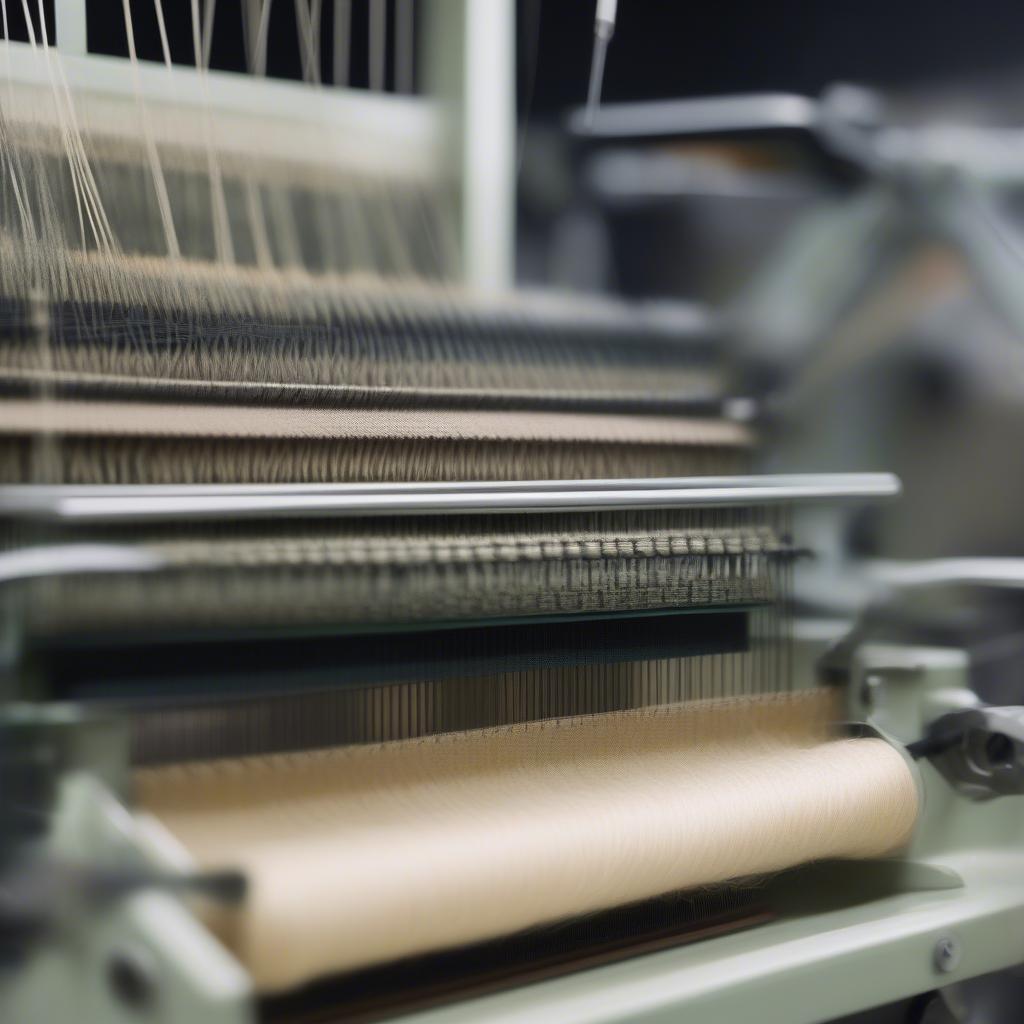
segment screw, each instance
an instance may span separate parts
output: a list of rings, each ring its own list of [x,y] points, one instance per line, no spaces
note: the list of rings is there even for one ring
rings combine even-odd
[[[959,966],[962,955],[962,951],[959,941],[950,935],[939,940],[934,947],[933,960],[935,968],[942,973],[948,973],[953,971]]]
[[[112,957],[108,966],[108,982],[113,992],[124,1005],[137,1012],[148,1010],[154,1003],[157,992],[157,988],[152,968],[148,958],[133,951],[124,950],[117,953]]]

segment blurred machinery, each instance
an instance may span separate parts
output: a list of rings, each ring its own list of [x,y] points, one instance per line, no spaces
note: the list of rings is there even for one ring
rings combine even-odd
[[[84,4],[57,4],[60,73],[34,43],[6,43],[5,192],[0,312],[3,721],[0,763],[0,1015],[4,1020],[220,1022],[408,1018],[425,1020],[991,1022],[1019,1020],[1024,1002],[1024,705],[1014,426],[1022,410],[1020,256],[1006,203],[1020,177],[1017,132],[920,125],[859,88],[837,87],[821,98],[762,96],[600,107],[575,114],[554,147],[525,158],[519,260],[527,275],[605,289],[624,237],[651,236],[645,212],[714,197],[705,231],[750,274],[704,277],[702,303],[662,299],[688,254],[651,239],[644,264],[618,267],[623,292],[650,289],[643,301],[507,292],[513,270],[512,5],[437,3],[418,23],[429,97],[335,93],[211,72],[200,28],[190,69],[85,54]],[[373,816],[444,762],[373,760],[426,736],[445,751],[495,728],[545,744],[544,722],[642,721],[704,703],[840,709],[828,741],[790,722],[793,757],[851,749],[878,775],[852,767],[803,821],[796,792],[816,774],[764,759],[779,832],[801,851],[762,862],[745,820],[695,837],[736,869],[693,879],[669,855],[662,888],[631,888],[659,822],[653,796],[629,862],[613,841],[597,872],[618,898],[558,902],[584,879],[523,839],[564,776],[530,773],[513,744],[484,765],[517,828],[460,833],[431,876],[430,824],[456,812],[447,789],[415,829]],[[646,797],[675,779],[642,739],[590,758],[614,766],[560,808],[598,852],[621,823],[613,797],[637,766]],[[342,855],[384,827],[381,888],[413,892],[387,935],[340,877],[357,862]],[[304,904],[279,897],[316,873],[333,807],[343,807],[338,855]],[[761,765],[727,737],[720,779],[753,789]],[[371,1],[369,64],[384,62],[382,19],[405,8]],[[271,4],[246,4],[253,60],[267,40]],[[308,79],[322,11],[299,2]],[[422,890],[464,884],[474,901],[418,902]],[[895,822],[874,848],[836,836],[870,832],[888,813]],[[44,217],[67,174],[79,203]],[[518,913],[548,883],[552,915]],[[472,889],[487,858],[505,866],[489,889]],[[615,4],[599,4],[598,50],[608,42]],[[254,195],[271,211],[262,243]],[[37,198],[22,173],[53,185]],[[466,852],[460,880],[443,871]],[[749,747],[771,732],[758,718]]]

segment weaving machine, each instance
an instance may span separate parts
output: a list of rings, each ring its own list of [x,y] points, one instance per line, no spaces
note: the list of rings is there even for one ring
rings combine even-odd
[[[970,689],[968,655],[897,630],[939,585],[976,581],[986,566],[928,575],[897,568],[839,621],[795,615],[793,580],[806,510],[899,500],[899,481],[889,473],[763,474],[757,434],[728,401],[716,320],[693,307],[514,291],[510,284],[510,4],[437,4],[432,24],[409,4],[370,0],[369,78],[381,86],[392,49],[406,90],[414,36],[422,36],[434,95],[409,97],[322,86],[320,36],[332,25],[334,82],[345,81],[340,46],[350,5],[294,4],[305,84],[266,78],[272,4],[247,1],[237,10],[250,76],[211,71],[216,5],[181,4],[191,48],[183,68],[157,1],[162,65],[137,60],[133,23],[142,5],[124,3],[127,58],[85,54],[84,3],[57,3],[56,46],[24,3],[29,42],[4,42],[0,92],[0,481],[3,696],[0,765],[0,1016],[5,1021],[241,1022],[382,1019],[821,1021],[942,990],[947,1005],[973,1006],[974,979],[1024,962],[1024,837],[1019,819],[1024,728],[1019,709],[984,706]]]

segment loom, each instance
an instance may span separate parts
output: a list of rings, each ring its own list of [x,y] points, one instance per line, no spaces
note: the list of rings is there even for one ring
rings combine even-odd
[[[304,83],[268,79],[271,2],[240,5],[249,75],[211,71],[215,4],[189,5],[190,54],[172,53],[160,0],[155,5],[163,62],[137,60],[133,23],[141,5],[125,3],[126,57],[86,53],[84,3],[58,2],[55,41],[37,20],[27,43],[3,42],[0,78],[0,497],[4,699],[0,732],[0,1015],[5,1020],[235,1022],[379,1019],[822,1021],[941,989],[955,993],[1024,959],[1024,841],[1018,821],[1024,729],[1019,709],[984,706],[970,689],[967,654],[878,629],[933,589],[986,575],[978,565],[865,582],[868,597],[839,620],[811,621],[794,606],[793,572],[816,552],[801,534],[809,511],[900,500],[892,473],[766,474],[759,431],[730,400],[719,319],[694,306],[623,301],[511,288],[511,3],[370,4],[369,74],[376,92],[346,88],[348,3],[333,4],[333,85],[321,82],[322,4],[295,3]],[[423,95],[384,94],[389,16],[398,81],[411,92],[413,36],[423,38]],[[591,111],[597,135],[622,112]]]

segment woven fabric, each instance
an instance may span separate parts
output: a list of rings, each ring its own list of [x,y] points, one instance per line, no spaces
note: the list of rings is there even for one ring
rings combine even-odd
[[[245,534],[236,524],[232,530],[177,530],[124,536],[163,567],[150,573],[71,576],[61,581],[59,594],[43,580],[28,620],[44,629],[90,629],[117,622],[126,627],[394,622],[755,604],[775,601],[784,582],[779,541],[771,528],[742,524],[736,511],[732,527],[687,526],[699,514],[683,512],[626,517],[501,517],[458,519],[445,527],[412,517],[383,525],[371,522],[292,524]]]
[[[597,442],[605,444],[636,444],[676,446],[749,447],[752,437],[744,426],[721,420],[668,417],[536,412],[366,409],[321,409],[272,406],[180,405],[153,403],[7,400],[0,403],[0,434],[54,433],[59,435],[319,439],[350,440],[390,439],[419,440]]]

